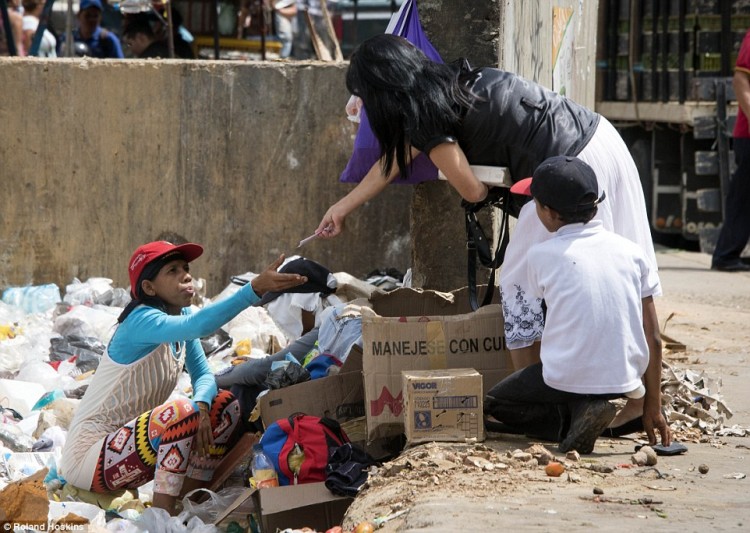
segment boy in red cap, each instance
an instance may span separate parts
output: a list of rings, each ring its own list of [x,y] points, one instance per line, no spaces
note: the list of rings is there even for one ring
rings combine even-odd
[[[233,295],[195,312],[189,309],[194,293],[189,263],[203,254],[202,246],[190,243],[176,245],[158,240],[139,247],[130,258],[129,267],[132,300],[118,318],[118,326],[72,421],[60,464],[62,476],[74,486],[97,493],[136,488],[154,479],[153,505],[173,514],[177,498],[210,480],[218,463],[238,437],[239,404],[229,391],[218,391],[199,339],[213,332],[270,291],[280,291],[305,283],[305,276],[277,272],[283,256]],[[170,399],[184,366],[187,370],[193,387],[193,399],[182,398]]]
[[[546,304],[546,315],[541,344],[541,362],[519,370],[487,392],[485,411],[501,422],[523,432],[557,441],[561,452],[575,450],[585,455],[593,451],[595,442],[615,416],[616,410],[609,400],[620,397],[643,399],[643,426],[652,445],[656,443],[656,429],[664,446],[670,445],[671,435],[661,410],[661,344],[653,297],[659,285],[658,277],[640,247],[628,239],[604,229],[601,221],[593,220],[599,203],[605,199],[605,192],[599,193],[594,169],[580,159],[569,156],[557,156],[545,160],[535,171],[533,177],[517,182],[511,192],[533,196],[538,218],[553,237],[530,248],[528,252],[528,298]]]

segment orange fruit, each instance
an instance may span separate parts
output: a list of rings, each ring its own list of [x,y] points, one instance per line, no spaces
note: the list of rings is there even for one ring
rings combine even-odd
[[[353,533],[374,533],[375,529],[374,524],[368,521],[363,521],[358,524],[353,531]]]
[[[545,472],[547,476],[554,477],[558,477],[562,475],[565,471],[565,466],[558,462],[549,462],[545,467]]]

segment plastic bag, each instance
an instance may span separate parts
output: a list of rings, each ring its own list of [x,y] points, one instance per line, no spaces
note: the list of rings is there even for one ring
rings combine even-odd
[[[196,489],[186,494],[182,501],[183,507],[183,512],[179,515],[182,517],[197,517],[205,523],[213,523],[219,514],[222,512],[244,492],[248,489],[242,486],[235,486],[233,487],[227,487],[218,492],[214,492],[208,489],[202,488]],[[189,498],[197,493],[206,493],[210,498],[200,503],[196,503]]]
[[[21,308],[27,313],[43,313],[54,308],[57,303],[61,301],[59,288],[54,284],[43,284],[45,285],[18,287],[9,287],[3,292],[2,299],[5,303]]]
[[[51,499],[47,519],[53,523],[71,513],[73,513],[89,520],[86,530],[97,530],[106,526],[105,511],[94,505],[82,502],[57,502]],[[50,527],[50,530],[59,530],[64,531],[67,529],[62,525],[58,525],[54,529]]]
[[[13,374],[17,372],[31,350],[31,345],[25,336],[20,335],[16,337],[0,340],[0,370]]]
[[[140,531],[146,531],[149,533],[217,533],[221,531],[215,526],[211,524],[205,524],[199,517],[193,517],[188,520],[185,520],[190,516],[185,510],[176,517],[168,515],[166,510],[149,506],[135,523]]]
[[[201,344],[206,355],[208,357],[223,349],[231,346],[233,341],[227,332],[220,328],[208,336],[200,338]]]
[[[96,337],[89,337],[77,335],[69,335],[65,337],[57,337],[50,339],[50,345],[49,356],[51,361],[59,361],[67,359],[72,356],[84,356],[90,359],[99,359],[105,350],[105,345]]]
[[[73,282],[66,286],[66,292],[62,301],[71,305],[78,305],[83,304],[88,305],[99,304],[111,306],[124,307],[131,300],[126,290],[121,288],[112,288],[112,279],[97,277],[91,277],[84,283],[74,278]]]
[[[277,389],[311,380],[310,372],[296,361],[292,362],[287,360],[282,362],[287,364],[278,365],[276,361],[268,373],[265,383],[266,387],[270,389]],[[292,357],[289,353],[286,358]]]
[[[359,127],[354,142],[353,153],[338,181],[352,183],[360,182],[371,168],[381,158],[381,148],[379,143],[371,129],[365,108],[360,108],[359,113]],[[420,23],[416,1],[406,0],[399,11],[393,15],[385,33],[397,35],[405,38],[426,54],[433,61],[443,63],[439,54],[426,37]],[[397,178],[391,181],[391,184],[414,184],[426,181],[436,180],[438,176],[437,168],[425,154],[420,154],[412,163],[411,173],[407,179]]]
[[[122,311],[120,308],[97,305],[90,307],[83,305],[73,306],[70,311],[57,317],[54,322],[53,330],[66,338],[75,335],[82,337],[94,337],[106,344],[114,332],[117,322],[117,318]]]

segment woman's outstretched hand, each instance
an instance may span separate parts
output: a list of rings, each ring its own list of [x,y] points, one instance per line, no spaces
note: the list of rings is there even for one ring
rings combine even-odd
[[[316,231],[316,232],[320,237],[327,238],[335,237],[343,231],[346,215],[334,205],[330,207],[322,219]]]
[[[277,271],[284,261],[283,253],[278,259],[271,264],[250,282],[256,295],[261,296],[267,292],[280,292],[302,284],[307,282],[307,277],[294,273],[281,273]]]

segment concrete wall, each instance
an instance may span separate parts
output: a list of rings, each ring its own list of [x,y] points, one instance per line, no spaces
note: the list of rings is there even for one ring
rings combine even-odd
[[[208,254],[196,262],[195,273],[208,279],[209,294],[219,291],[233,274],[260,270],[279,252],[293,253],[298,240],[312,232],[328,206],[352,188],[336,181],[350,154],[355,127],[344,118],[343,106],[348,97],[343,80],[346,65],[315,63],[167,62],[0,59],[0,124],[0,184],[0,287],[51,281],[63,286],[74,277],[106,276],[125,286],[125,264],[135,246],[166,233],[206,244]],[[412,187],[395,185],[348,218],[348,232],[335,240],[311,243],[304,254],[332,268],[361,276],[378,267],[414,268],[415,285],[446,291],[466,284],[465,229],[459,195],[444,181]],[[553,6],[545,0],[419,0],[419,12],[426,33],[446,61],[466,56],[473,65],[497,65],[552,86]],[[593,106],[595,22],[598,2],[559,0],[554,8],[571,8],[574,40],[568,47],[573,64],[568,96]]]
[[[342,109],[348,97],[343,79],[346,66],[304,63],[162,62],[0,58],[0,184],[0,291],[8,286],[53,282],[63,287],[74,278],[112,277],[118,286],[127,287],[126,264],[134,248],[163,234],[205,244],[206,254],[193,265],[196,275],[207,279],[209,296],[220,291],[234,274],[261,270],[280,253],[293,254],[299,240],[313,232],[327,207],[352,187],[337,181],[351,152],[354,129]],[[302,252],[332,269],[360,276],[380,267],[408,268],[410,263],[409,222],[410,187],[394,187],[347,219],[348,233],[334,240],[310,243]]]

